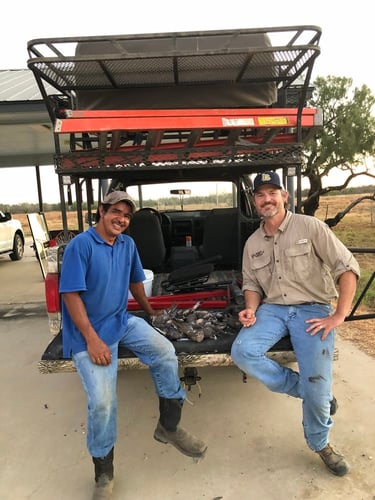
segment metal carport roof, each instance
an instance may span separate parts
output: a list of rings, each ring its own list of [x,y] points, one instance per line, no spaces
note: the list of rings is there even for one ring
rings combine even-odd
[[[53,156],[55,152],[51,121],[32,72],[28,69],[17,69],[15,70],[0,70],[0,167],[20,167],[50,165],[54,163]],[[50,91],[56,93],[55,88]]]

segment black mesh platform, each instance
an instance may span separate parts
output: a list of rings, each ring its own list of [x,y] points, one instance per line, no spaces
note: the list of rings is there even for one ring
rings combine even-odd
[[[322,32],[315,26],[282,27],[194,32],[42,39],[32,40],[28,43],[29,60],[28,65],[40,82],[49,84],[60,92],[74,98],[77,109],[101,109],[148,108],[217,107],[218,101],[222,107],[245,107],[268,106],[277,101],[279,90],[287,88],[298,79],[304,80],[303,73],[311,68],[320,51],[318,44]]]

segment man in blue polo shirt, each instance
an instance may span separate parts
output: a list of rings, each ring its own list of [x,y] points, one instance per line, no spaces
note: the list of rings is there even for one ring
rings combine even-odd
[[[113,489],[113,452],[116,439],[117,419],[117,400],[116,391],[118,346],[122,346],[131,350],[149,367],[159,399],[160,416],[154,435],[155,440],[171,444],[184,454],[194,457],[203,457],[206,450],[206,444],[179,426],[182,407],[186,395],[178,377],[178,361],[172,344],[144,320],[128,313],[126,309],[129,290],[145,312],[150,315],[159,314],[151,306],[145,294],[143,282],[145,277],[140,259],[134,241],[124,233],[136,208],[134,202],[126,192],[114,191],[105,197],[99,207],[97,224],[74,238],[65,249],[60,280],[60,292],[63,298],[63,349],[65,357],[72,357],[86,393],[88,404],[87,445],[95,466],[95,483],[94,498],[108,498]]]

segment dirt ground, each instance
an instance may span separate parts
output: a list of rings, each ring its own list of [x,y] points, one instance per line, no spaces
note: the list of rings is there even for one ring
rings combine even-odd
[[[343,325],[339,327],[338,332],[339,336],[344,339],[353,342],[360,350],[369,355],[375,358],[375,318],[370,320],[362,320],[350,322],[347,322]]]

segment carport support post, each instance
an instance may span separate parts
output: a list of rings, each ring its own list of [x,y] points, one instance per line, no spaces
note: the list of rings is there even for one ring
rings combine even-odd
[[[297,200],[296,209],[297,213],[302,213],[302,176],[301,167],[299,164],[296,169],[297,187]]]
[[[59,189],[60,195],[61,211],[63,227],[64,237],[64,241],[68,241],[68,229],[67,216],[65,199],[64,190],[63,180],[63,176],[59,175],[58,174]]]
[[[295,204],[294,185],[294,177],[292,177],[288,175],[286,179],[287,184],[286,188],[289,194],[289,200],[290,210],[293,212],[295,212]]]
[[[290,211],[294,212],[301,213],[301,200],[302,196],[301,179],[301,167],[298,165],[294,166],[290,166],[283,170],[284,177],[287,190],[289,194],[289,207]],[[295,191],[295,179],[297,183],[297,187]]]
[[[40,167],[39,165],[35,165],[36,179],[37,183],[38,199],[39,208],[39,212],[43,212],[43,202],[41,185],[40,172]]]

